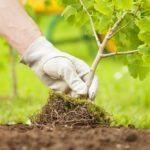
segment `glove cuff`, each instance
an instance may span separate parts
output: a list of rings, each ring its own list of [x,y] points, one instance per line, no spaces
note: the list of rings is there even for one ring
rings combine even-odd
[[[24,55],[29,52],[32,51],[36,50],[39,46],[40,48],[42,44],[43,46],[43,42],[45,44],[46,43],[50,45],[48,46],[53,46],[52,43],[51,43],[43,36],[40,37],[33,42],[27,49],[23,55]]]
[[[48,54],[53,53],[59,51],[43,36],[42,36],[40,37],[33,42],[28,48],[23,55],[20,62],[27,65],[31,67],[31,66],[42,58],[44,58],[42,57]]]

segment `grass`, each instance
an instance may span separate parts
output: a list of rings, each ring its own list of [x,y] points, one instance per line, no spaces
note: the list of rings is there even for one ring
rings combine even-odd
[[[150,109],[150,95],[149,91],[150,77],[147,77],[143,82],[133,79],[126,70],[120,63],[113,60],[103,60],[97,72],[100,79],[100,86],[96,100],[96,103],[100,106],[105,108],[109,113],[113,114],[115,120],[114,124],[117,125],[123,124],[121,125],[133,124],[137,127],[144,128],[150,128],[150,115],[149,117]],[[22,122],[24,123],[28,121],[28,117],[34,112],[40,109],[44,105],[47,100],[48,95],[48,91],[35,76],[30,70],[19,64],[17,65],[18,75],[18,83],[19,93],[21,98],[14,100],[1,100],[0,103],[1,108],[0,111],[0,123],[15,123]],[[0,85],[6,85],[3,87],[1,86],[0,95],[8,95],[10,92],[10,90],[6,88],[9,87],[10,83],[8,79],[9,74],[4,72],[0,75],[4,78],[0,78],[1,79],[7,79],[5,80],[0,80]]]
[[[124,125],[133,124],[137,127],[142,128],[150,128],[150,94],[149,90],[150,80],[150,75],[142,82],[134,79],[130,76],[128,70],[118,61],[112,58],[113,59],[107,59],[102,61],[97,71],[97,75],[99,76],[100,80],[99,84],[100,86],[96,100],[96,103],[100,106],[105,108],[107,112],[113,114],[115,121],[112,125]],[[48,90],[30,70],[26,67],[21,64],[17,63],[18,90],[20,98],[11,100],[6,99],[0,100],[0,123],[18,123],[22,122],[24,123],[28,122],[28,117],[43,106],[47,100],[48,94]],[[89,45],[89,41],[88,43],[81,41],[80,42],[61,45],[55,45],[63,51],[67,52],[84,60],[89,64],[91,64],[93,57],[90,55],[95,55],[96,50],[94,44]],[[9,63],[5,63],[3,69],[0,70],[0,97],[5,96],[11,95],[11,81],[10,68]],[[66,22],[61,21],[55,30],[54,35],[53,34],[54,39],[63,39],[64,33],[66,33],[65,38],[75,35],[76,36],[81,36],[82,32],[73,26],[69,26]],[[1,50],[0,54],[1,62],[3,57],[6,57],[9,53],[8,49],[6,50]],[[46,34],[46,27],[44,26],[42,30]],[[92,51],[88,50],[89,46],[93,46]],[[5,49],[3,44],[0,44],[0,48]],[[7,62],[9,62],[9,59],[3,59]],[[48,18],[43,18],[44,22]],[[61,32],[62,28],[64,30]]]
[[[100,87],[97,98],[97,104],[104,107],[106,110],[113,114],[114,118],[115,118],[116,122],[114,122],[114,125],[120,125],[120,124],[124,125],[133,124],[137,127],[144,128],[149,128],[150,126],[150,116],[148,115],[150,112],[150,97],[149,88],[150,80],[150,76],[149,76],[142,82],[138,80],[132,78],[126,68],[122,66],[123,65],[118,62],[117,62],[110,60],[104,60],[101,66],[101,70],[99,67],[97,74],[98,73],[100,77]]]

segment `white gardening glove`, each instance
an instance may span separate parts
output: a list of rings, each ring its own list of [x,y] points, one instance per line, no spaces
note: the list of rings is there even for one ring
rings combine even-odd
[[[74,57],[68,54],[62,52],[57,49],[48,41],[44,37],[40,37],[33,43],[23,55],[22,60],[21,62],[29,66],[35,73],[43,82],[46,85],[50,88],[56,91],[60,92],[64,92],[73,96],[86,95],[88,94],[90,99],[93,100],[95,97],[98,87],[98,80],[96,76],[95,77],[89,91],[88,91],[86,83],[86,77],[90,70],[87,64],[86,64],[81,60]]]

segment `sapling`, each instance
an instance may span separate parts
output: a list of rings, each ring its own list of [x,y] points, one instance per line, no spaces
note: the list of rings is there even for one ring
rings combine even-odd
[[[107,57],[119,55],[123,55],[122,59],[124,64],[128,66],[129,71],[134,78],[138,78],[143,81],[149,71],[150,57],[150,1],[146,0],[136,0],[138,1],[131,0],[125,1],[127,0],[87,0],[89,1],[83,0],[73,0],[69,1],[65,0],[60,0],[66,7],[63,13],[64,16],[68,21],[73,22],[78,26],[83,26],[88,28],[88,32],[93,35],[96,41],[98,48],[98,52],[96,56],[90,69],[90,72],[88,78],[87,85],[89,89],[98,65],[102,59]],[[109,40],[114,39],[117,49],[115,52],[110,53],[106,54],[105,49]],[[103,40],[101,41],[99,37],[101,34],[105,35]]]

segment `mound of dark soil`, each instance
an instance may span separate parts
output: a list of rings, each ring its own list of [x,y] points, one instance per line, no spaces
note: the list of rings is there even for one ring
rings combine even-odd
[[[86,100],[73,98],[69,96],[60,94],[61,93],[57,93],[51,92],[47,103],[38,114],[33,115],[31,118],[33,124],[37,124],[42,125],[51,124],[55,125],[55,124],[72,126],[83,125],[88,125],[93,126],[98,124],[101,125],[109,126],[111,121],[110,120],[110,115],[107,113],[101,108],[97,106],[90,101]]]

